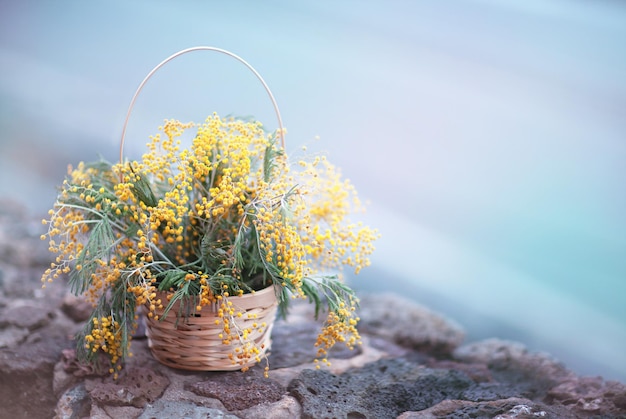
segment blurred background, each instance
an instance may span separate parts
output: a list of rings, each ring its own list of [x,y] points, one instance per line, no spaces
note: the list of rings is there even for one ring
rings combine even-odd
[[[200,44],[225,48],[247,59],[263,76],[277,97],[288,132],[287,150],[296,155],[305,144],[310,152],[325,152],[353,182],[370,208],[365,219],[383,233],[371,266],[350,282],[360,291],[395,291],[457,320],[468,331],[468,341],[495,336],[524,342],[530,349],[551,352],[577,373],[626,380],[626,5],[618,1],[533,0],[441,2],[352,0],[339,2],[83,1],[0,1],[0,196],[22,201],[37,218],[51,206],[68,164],[103,157],[115,161],[124,117],[134,90],[151,68],[175,51]],[[128,128],[126,155],[139,157],[147,140],[165,118],[200,121],[210,113],[252,115],[271,129],[278,128],[269,100],[261,85],[244,66],[223,55],[201,52],[179,58],[155,75],[138,99]]]

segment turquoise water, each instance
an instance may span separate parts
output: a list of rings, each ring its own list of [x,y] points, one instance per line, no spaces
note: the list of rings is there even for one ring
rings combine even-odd
[[[363,292],[390,288],[456,318],[474,339],[496,335],[525,342],[531,348],[548,350],[582,373],[626,380],[626,186],[626,49],[626,7],[611,1],[524,1],[500,2],[483,0],[450,5],[423,1],[270,2],[186,3],[183,7],[167,2],[0,2],[0,194],[26,202],[34,213],[42,213],[51,204],[67,163],[96,158],[98,152],[114,160],[126,108],[135,88],[152,66],[178,49],[204,44],[229,49],[251,62],[271,86],[278,99],[288,131],[288,148],[295,152],[305,143],[312,151],[326,151],[371,203],[368,220],[383,232],[372,269],[353,281]],[[151,81],[137,103],[127,135],[127,154],[136,155],[164,118],[199,120],[212,112],[254,115],[274,129],[275,118],[263,89],[245,68],[225,57],[199,54],[172,63]]]

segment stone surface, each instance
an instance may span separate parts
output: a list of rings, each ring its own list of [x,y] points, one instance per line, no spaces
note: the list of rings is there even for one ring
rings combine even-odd
[[[266,418],[335,417],[356,419],[365,417],[438,418],[626,418],[626,389],[624,384],[595,377],[579,377],[547,354],[530,352],[520,343],[491,339],[462,345],[463,332],[454,322],[415,303],[394,295],[361,296],[360,327],[364,345],[351,352],[339,345],[330,355],[331,366],[315,370],[313,344],[321,322],[313,320],[313,307],[305,302],[294,305],[289,318],[278,322],[274,327],[269,380],[262,377],[263,367],[256,367],[245,373],[187,372],[164,367],[152,358],[141,332],[135,334],[131,349],[134,354],[117,380],[77,361],[72,336],[81,328],[90,311],[81,299],[69,295],[66,283],[60,279],[41,290],[40,275],[50,261],[46,244],[38,240],[43,228],[39,221],[30,219],[19,207],[0,204],[0,388],[0,418],[179,418]]]
[[[292,367],[310,362],[316,357],[317,349],[314,345],[321,326],[318,322],[312,321],[313,317],[313,312],[308,313],[304,312],[302,316],[310,315],[308,322],[305,318],[298,322],[281,322],[277,324],[272,333],[273,341],[272,352],[269,357],[269,361],[273,368],[279,368]],[[352,351],[342,345],[337,345],[330,351],[329,356],[336,359],[347,359],[361,354],[361,348],[357,347]]]
[[[447,398],[458,398],[474,384],[466,375],[450,370],[432,370],[402,359],[383,359],[358,369],[352,370],[338,376],[322,370],[305,370],[289,385],[289,391],[303,406],[303,418],[343,417],[382,418],[394,418],[405,411],[425,409]]]
[[[91,404],[84,384],[80,384],[70,389],[61,395],[56,406],[55,413],[57,418],[80,418],[89,416],[91,409]]]
[[[539,418],[552,419],[573,419],[577,417],[566,409],[561,407],[550,407],[527,399],[513,398],[492,401],[476,402],[461,400],[445,400],[427,409],[417,412],[406,412],[398,416],[398,419],[442,419],[446,418],[471,419],[511,419],[515,418],[520,419],[535,419]]]
[[[26,329],[31,331],[47,325],[52,320],[55,315],[52,309],[31,303],[22,303],[24,304],[8,306],[8,307],[0,313],[0,328],[3,328],[11,326],[19,328]]]
[[[215,375],[211,379],[187,385],[187,389],[200,396],[219,399],[227,410],[232,411],[244,410],[263,403],[271,403],[280,400],[285,392],[285,388],[275,381],[270,378],[264,378],[261,374],[257,373],[258,369],[246,373],[238,372],[226,373]]]
[[[454,352],[454,358],[461,361],[482,364],[486,365],[495,380],[514,384],[520,395],[531,399],[544,394],[551,388],[574,375],[564,365],[548,354],[531,352],[521,343],[508,341],[494,338],[468,344],[458,348]]]
[[[302,408],[296,399],[290,396],[285,395],[278,401],[274,403],[267,403],[259,404],[245,410],[237,412],[237,416],[243,419],[256,419],[260,418],[283,419],[287,419],[300,418],[302,414]]]
[[[458,324],[429,309],[397,295],[388,293],[361,296],[361,308],[359,315],[361,319],[360,328],[363,332],[389,340],[418,351],[440,357],[445,357],[464,341],[464,332]]]
[[[82,297],[78,297],[72,294],[67,294],[64,298],[62,302],[61,309],[65,315],[66,315],[71,319],[76,322],[84,322],[90,318],[93,308],[91,304]]]
[[[160,400],[153,405],[149,405],[138,417],[138,419],[173,418],[198,419],[239,419],[238,416],[221,411],[222,410],[197,405],[193,403],[184,401],[164,401]]]
[[[54,329],[48,328],[47,330],[32,332],[20,346],[0,349],[0,400],[7,401],[12,401],[12,403],[3,403],[0,407],[0,417],[15,418],[49,418],[57,403],[52,384],[52,379],[54,367],[60,356],[61,352],[69,342],[65,336],[59,336]]]
[[[0,329],[0,348],[9,347],[18,345],[25,340],[29,333],[27,329],[11,326],[6,326],[1,328]]]
[[[93,379],[89,379],[85,381],[85,387],[92,401],[100,405],[125,406],[144,407],[149,403],[154,402],[163,393],[170,383],[169,379],[158,372],[145,368],[132,367],[127,369],[123,372],[118,380],[113,381],[110,376]]]
[[[105,406],[101,408],[96,405],[93,405],[89,415],[90,419],[119,419],[123,418],[127,419],[136,418],[141,415],[144,410],[130,406]]]
[[[557,403],[566,406],[580,415],[592,415],[600,417],[626,417],[626,385],[615,381],[606,381],[599,377],[584,377],[570,376],[568,379],[549,390],[547,400],[553,403]]]

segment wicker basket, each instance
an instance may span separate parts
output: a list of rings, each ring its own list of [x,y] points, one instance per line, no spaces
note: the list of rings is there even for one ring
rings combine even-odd
[[[176,302],[166,317],[162,318],[164,309],[156,310],[159,320],[146,318],[146,333],[152,355],[162,364],[179,369],[199,371],[225,371],[236,370],[254,365],[256,361],[253,357],[244,364],[231,360],[230,356],[241,342],[236,341],[229,345],[225,345],[219,336],[223,331],[222,323],[216,324],[218,308],[214,305],[204,307],[201,311],[193,313],[194,309],[183,306]],[[241,317],[234,317],[232,328],[253,329],[253,323],[267,323],[261,332],[254,330],[248,336],[246,341],[261,349],[260,355],[262,358],[271,347],[271,333],[277,309],[277,300],[274,286],[270,286],[258,292],[229,298],[235,311],[243,313]],[[165,292],[157,297],[167,302]],[[185,316],[189,312],[194,314]]]
[[[221,371],[236,370],[256,364],[256,356],[246,361],[231,360],[230,356],[236,348],[249,343],[262,351],[258,355],[263,357],[270,348],[271,344],[270,336],[277,309],[276,289],[272,286],[255,293],[229,298],[237,312],[241,312],[242,316],[231,320],[234,324],[231,329],[236,328],[240,330],[251,329],[246,339],[241,339],[227,346],[219,336],[223,331],[223,325],[219,322],[216,326],[217,314],[217,306],[206,306],[196,313],[194,307],[181,307],[179,303],[175,304],[167,315],[163,317],[164,309],[157,309],[155,313],[159,320],[146,317],[146,333],[152,354],[161,363],[175,368],[198,371]],[[282,121],[276,100],[268,86],[261,76],[253,67],[240,57],[226,50],[208,46],[198,46],[179,51],[164,60],[151,70],[140,84],[132,98],[123,125],[119,150],[120,163],[124,163],[124,152],[125,136],[132,109],[139,94],[152,75],[170,61],[187,53],[198,51],[210,51],[220,53],[235,59],[246,66],[262,84],[270,99],[277,117],[281,147],[285,149],[284,131]],[[158,299],[164,302],[168,301],[166,293],[158,293]],[[267,325],[261,331],[253,327],[254,323]]]

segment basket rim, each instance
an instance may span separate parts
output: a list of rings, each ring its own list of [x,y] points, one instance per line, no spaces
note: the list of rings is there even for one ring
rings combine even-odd
[[[235,308],[242,310],[249,310],[258,307],[263,308],[267,308],[278,304],[278,298],[280,291],[280,287],[275,284],[272,284],[263,289],[240,295],[232,295],[225,298],[232,303]],[[184,316],[185,304],[189,305],[190,302],[176,301],[168,311],[167,315],[163,316],[170,299],[166,298],[173,293],[170,291],[156,290],[156,298],[163,302],[164,308],[156,310],[161,319],[165,319],[172,313],[177,316],[179,311],[183,310],[182,316]],[[191,314],[199,314],[203,311],[196,311],[195,306],[189,306]],[[216,309],[216,304],[203,307],[203,309],[209,308],[212,312]],[[183,305],[181,308],[181,302]]]
[[[176,319],[171,319],[168,315],[157,320],[146,317],[146,335],[151,353],[156,360],[166,366],[185,370],[208,371],[227,371],[250,367],[258,362],[256,357],[233,361],[232,352],[238,346],[235,342],[225,346],[221,336],[221,326],[213,322],[217,314],[211,310],[204,315],[199,311],[200,317],[190,317],[194,325],[177,324]],[[234,301],[234,309],[246,312],[262,310],[258,318],[248,319],[245,315],[241,318],[232,319],[238,326],[249,327],[250,322],[254,322],[253,329],[246,337],[246,341],[258,347],[260,351],[259,356],[264,357],[271,348],[271,335],[276,318],[277,306],[276,285],[274,284],[256,292],[228,298]],[[248,307],[237,306],[237,300],[251,302]],[[176,302],[172,309],[177,311]],[[162,310],[157,308],[157,313]]]

